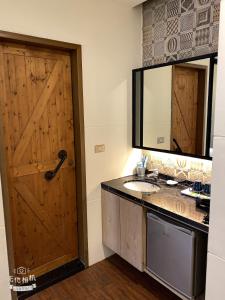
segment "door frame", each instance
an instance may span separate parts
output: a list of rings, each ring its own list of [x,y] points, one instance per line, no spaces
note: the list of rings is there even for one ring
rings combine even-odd
[[[46,48],[66,51],[70,53],[71,63],[72,100],[73,108],[74,130],[74,140],[76,141],[74,144],[75,154],[76,190],[78,237],[78,251],[79,259],[88,267],[88,247],[87,224],[86,184],[85,146],[84,125],[83,91],[82,74],[82,52],[81,45],[58,41],[54,40],[31,36],[10,32],[0,31],[0,44],[4,42],[10,42],[30,46],[34,46],[42,48]],[[12,239],[11,217],[9,201],[8,182],[6,164],[6,156],[3,135],[3,126],[2,119],[0,116],[0,166],[2,189],[4,214],[5,220],[7,246],[8,252],[9,269],[11,272],[14,268],[14,255]]]
[[[173,111],[172,107],[174,102],[174,86],[175,79],[174,81],[176,67],[177,68],[184,68],[193,69],[197,71],[198,71],[198,81],[200,78],[200,88],[204,90],[204,92],[200,93],[198,89],[197,98],[197,117],[200,116],[197,120],[196,133],[199,138],[197,139],[196,146],[196,153],[199,157],[204,155],[206,148],[205,150],[207,138],[207,115],[206,113],[208,109],[208,103],[207,103],[208,97],[206,98],[208,90],[207,89],[207,72],[208,67],[204,65],[202,65],[191,63],[180,63],[182,64],[173,65],[172,68],[172,81],[171,100],[172,98],[171,105],[171,134],[172,132],[172,121]],[[172,133],[171,135],[171,138],[170,145],[172,149],[173,142],[172,137]],[[204,127],[206,127],[206,132],[205,132],[204,131]],[[205,141],[204,138],[204,133],[205,133]],[[211,71],[209,70],[208,70],[209,73]],[[206,104],[207,104],[207,108],[205,105]],[[203,106],[200,105],[204,104]],[[204,153],[203,152],[204,149]]]

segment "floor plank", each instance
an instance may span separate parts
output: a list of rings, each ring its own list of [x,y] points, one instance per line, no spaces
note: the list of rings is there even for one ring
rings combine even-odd
[[[180,299],[177,297],[164,287],[151,278],[146,274],[138,271],[118,256],[115,255],[94,265],[87,269],[63,281],[52,286],[29,298],[29,300],[87,300],[91,299],[96,300],[176,300]]]

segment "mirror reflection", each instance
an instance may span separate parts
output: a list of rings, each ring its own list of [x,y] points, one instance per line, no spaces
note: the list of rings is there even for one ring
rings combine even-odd
[[[211,122],[211,126],[210,143],[210,147],[209,154],[212,158],[213,154],[213,135],[214,129],[215,111],[215,106],[216,96],[217,78],[217,56],[214,60],[213,77],[212,95],[212,107]]]
[[[164,150],[184,154],[188,154],[198,156],[212,156],[213,150],[213,142],[212,138],[214,123],[214,113],[216,89],[217,60],[215,56],[171,65],[157,67],[143,70],[142,87],[139,79],[137,86],[138,91],[142,90],[142,105],[140,105],[141,98],[138,92],[139,97],[135,98],[136,108],[136,129],[138,128],[137,123],[139,124],[139,130],[136,130],[137,136],[136,136],[140,146],[157,150]],[[141,78],[141,73],[140,71],[135,75]],[[142,118],[140,113],[142,110]]]

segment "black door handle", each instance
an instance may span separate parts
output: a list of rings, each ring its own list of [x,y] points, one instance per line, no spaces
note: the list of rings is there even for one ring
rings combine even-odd
[[[45,174],[45,179],[49,181],[53,179],[63,164],[67,157],[67,152],[64,150],[60,150],[58,154],[58,157],[60,160],[58,164],[54,170],[47,171]]]
[[[178,153],[183,153],[182,149],[181,148],[175,138],[173,138],[173,141],[177,147],[175,151]]]

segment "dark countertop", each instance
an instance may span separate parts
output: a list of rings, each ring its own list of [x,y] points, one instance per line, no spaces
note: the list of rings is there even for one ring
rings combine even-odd
[[[188,187],[187,186],[180,184],[174,187],[168,186],[163,179],[158,179],[157,185],[160,186],[160,190],[156,193],[150,194],[140,192],[132,191],[124,187],[123,184],[128,181],[133,180],[143,180],[139,177],[132,175],[104,182],[100,186],[105,190],[111,192],[148,209],[156,212],[180,222],[198,230],[208,233],[209,226],[203,223],[203,218],[208,214],[200,209],[196,207],[196,200],[190,197],[181,195],[180,191]],[[146,177],[143,179],[152,182],[152,180]]]

